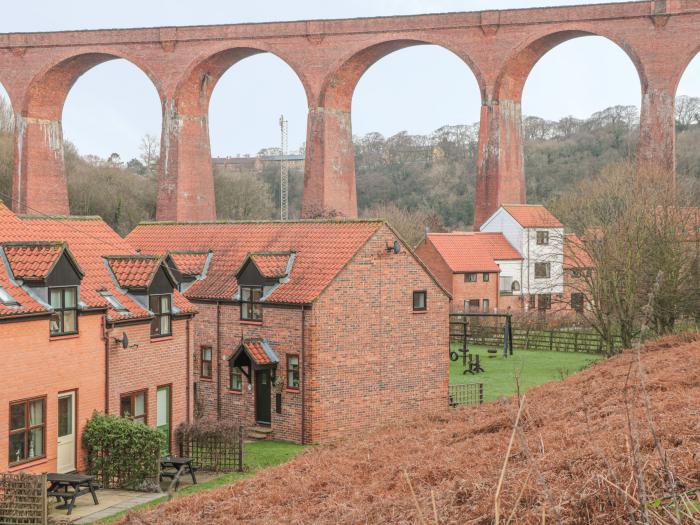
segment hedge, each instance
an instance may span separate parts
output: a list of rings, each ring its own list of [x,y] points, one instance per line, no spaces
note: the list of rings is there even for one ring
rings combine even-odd
[[[118,416],[102,414],[95,412],[87,423],[83,433],[83,446],[87,449],[88,470],[104,488],[115,488],[136,490],[159,491],[160,459],[165,437],[159,430]]]

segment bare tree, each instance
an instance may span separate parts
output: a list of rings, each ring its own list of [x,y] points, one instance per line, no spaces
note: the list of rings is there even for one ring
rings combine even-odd
[[[147,173],[151,174],[155,173],[159,161],[160,149],[160,145],[159,141],[154,135],[146,134],[142,139],[140,147],[140,151],[141,153],[140,158],[146,169]]]
[[[571,272],[577,272],[568,280],[569,292],[583,294],[586,305],[582,313],[590,325],[608,342],[608,351],[613,352],[613,335],[619,333],[624,347],[629,347],[638,333],[642,318],[642,308],[648,303],[651,290],[656,288],[651,306],[651,329],[660,334],[669,332],[682,315],[695,315],[700,305],[700,290],[697,277],[698,259],[698,209],[685,202],[684,193],[677,190],[672,174],[653,167],[626,163],[609,166],[598,177],[584,181],[572,191],[560,197],[553,206],[555,213],[578,234],[566,239]]]
[[[700,123],[700,98],[683,95],[676,98],[675,105],[675,117],[677,126],[681,129],[687,129],[692,125]]]

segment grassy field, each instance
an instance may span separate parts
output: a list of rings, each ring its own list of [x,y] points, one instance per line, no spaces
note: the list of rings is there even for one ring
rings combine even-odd
[[[472,375],[468,373],[464,376],[461,354],[459,360],[450,364],[450,384],[479,383],[484,383],[484,399],[488,401],[516,393],[516,377],[519,377],[520,388],[521,392],[544,383],[555,380],[561,380],[602,358],[598,355],[579,353],[535,351],[520,351],[516,349],[513,356],[504,359],[500,350],[497,358],[489,358],[485,347],[475,346],[469,346],[470,352],[479,354],[482,367],[486,372]],[[453,345],[453,349],[458,349],[460,345]]]
[[[297,444],[272,441],[247,442],[244,446],[244,463],[247,471],[226,474],[196,485],[187,485],[176,493],[175,498],[205,490],[209,490],[233,483],[243,478],[254,474],[260,470],[268,467],[275,466],[290,460],[302,451],[305,447]],[[150,507],[163,503],[167,500],[165,496],[131,510]],[[122,512],[114,515],[99,523],[109,523],[115,521],[126,513]]]

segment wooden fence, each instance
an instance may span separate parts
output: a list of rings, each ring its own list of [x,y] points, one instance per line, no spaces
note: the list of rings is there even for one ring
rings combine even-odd
[[[601,353],[606,352],[605,343],[598,333],[574,328],[563,328],[547,329],[523,327],[518,327],[514,325],[511,330],[513,347],[517,350],[532,350],[566,352]],[[452,341],[462,342],[466,335],[466,343],[499,348],[503,348],[506,331],[502,322],[495,322],[489,319],[485,321],[460,315],[450,314],[450,335]],[[615,350],[622,347],[620,336],[615,336],[614,341]]]
[[[190,425],[181,424],[176,431],[176,435],[180,456],[192,458],[196,467],[203,470],[218,472],[243,471],[243,441],[244,431],[243,426],[201,422]]]
[[[470,383],[468,384],[453,384],[449,385],[449,406],[453,407],[465,405],[473,405],[482,404],[484,400],[484,387],[483,383]]]
[[[0,525],[46,525],[48,517],[47,488],[47,474],[0,473]]]

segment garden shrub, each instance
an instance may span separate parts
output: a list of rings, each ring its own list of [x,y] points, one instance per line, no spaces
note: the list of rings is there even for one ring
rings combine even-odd
[[[83,431],[83,445],[87,451],[89,473],[105,488],[117,488],[135,490],[159,491],[160,455],[166,438],[159,430],[121,417],[94,412]]]

